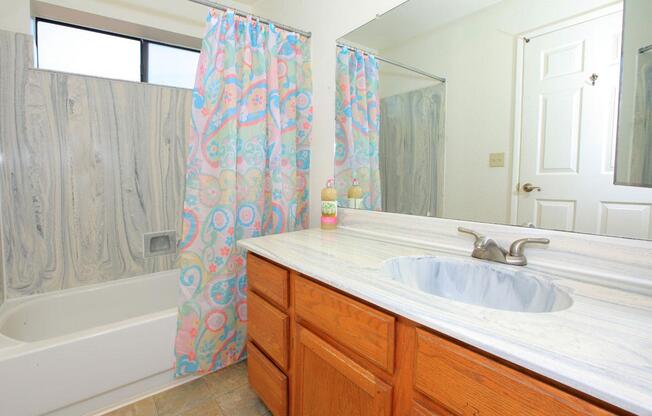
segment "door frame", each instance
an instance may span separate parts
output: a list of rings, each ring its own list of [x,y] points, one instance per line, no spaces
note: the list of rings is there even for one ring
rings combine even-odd
[[[518,200],[520,189],[520,164],[521,158],[523,94],[524,60],[525,44],[534,38],[596,19],[623,11],[624,1],[620,1],[614,4],[607,5],[580,15],[541,27],[530,31],[524,32],[516,36],[516,54],[515,73],[513,135],[510,193],[509,218],[510,224],[517,225],[518,215]]]

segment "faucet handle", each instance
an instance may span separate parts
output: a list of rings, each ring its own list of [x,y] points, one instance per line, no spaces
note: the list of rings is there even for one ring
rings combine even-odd
[[[458,227],[458,231],[464,233],[469,234],[474,236],[476,244],[479,242],[483,241],[486,237],[482,234],[473,230],[463,227],[459,226],[461,227]]]
[[[549,244],[550,240],[546,238],[524,238],[515,241],[511,244],[509,252],[510,256],[515,257],[524,257],[524,246],[531,243],[538,244]]]

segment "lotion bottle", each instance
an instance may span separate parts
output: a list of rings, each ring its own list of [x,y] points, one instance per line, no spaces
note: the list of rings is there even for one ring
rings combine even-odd
[[[321,229],[335,229],[337,226],[337,192],[334,186],[334,178],[329,178],[326,184],[326,187],[321,190]]]
[[[358,209],[362,209],[363,191],[357,179],[353,179],[352,185],[348,190],[348,202],[349,208]]]

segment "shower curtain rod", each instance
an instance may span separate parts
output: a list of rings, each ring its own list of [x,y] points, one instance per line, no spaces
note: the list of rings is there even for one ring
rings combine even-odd
[[[212,8],[223,11],[231,10],[237,15],[243,17],[251,17],[261,23],[269,25],[271,24],[280,29],[286,31],[293,32],[306,37],[309,38],[311,37],[311,32],[304,31],[290,26],[275,22],[265,18],[258,16],[214,2],[206,0],[189,0],[189,1]]]
[[[364,54],[373,56],[376,59],[387,63],[416,73],[421,75],[438,81],[446,84],[446,78],[440,77],[426,72],[414,67],[386,58],[376,55],[373,53],[360,48],[351,46],[344,43],[338,42],[336,47],[343,47],[351,49],[356,50]]]

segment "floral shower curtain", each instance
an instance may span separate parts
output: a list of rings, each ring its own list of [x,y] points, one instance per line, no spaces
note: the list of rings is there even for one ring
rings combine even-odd
[[[352,183],[353,179],[357,179],[363,191],[363,209],[382,210],[379,162],[379,145],[380,103],[378,94],[379,82],[379,69],[377,60],[372,56],[342,46],[337,53],[336,86],[336,138],[335,161],[335,179],[339,206],[348,206],[347,192]]]
[[[192,130],[189,138],[186,174],[186,193],[182,218],[183,230],[180,246],[180,292],[178,326],[175,347],[177,376],[214,371],[244,358],[247,315],[246,297],[247,283],[244,253],[235,246],[238,239],[301,229],[308,225],[308,181],[312,116],[310,58],[309,41],[296,34],[278,30],[235,15],[211,10],[208,17],[193,95]]]

